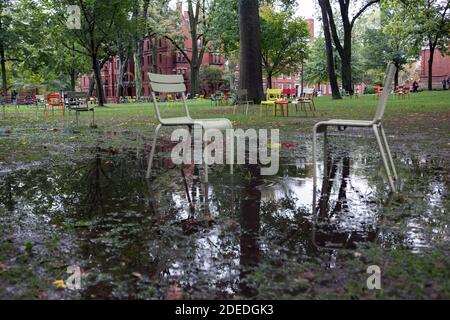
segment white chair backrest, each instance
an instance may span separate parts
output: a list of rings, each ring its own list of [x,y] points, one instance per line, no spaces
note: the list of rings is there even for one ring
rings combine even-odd
[[[383,87],[383,91],[379,99],[377,110],[373,121],[376,123],[378,123],[382,121],[384,114],[388,98],[391,92],[394,78],[396,70],[396,68],[394,64],[390,63],[389,65],[388,63],[386,74],[384,80]]]
[[[158,119],[162,124],[164,121],[161,116],[156,97],[155,93],[181,93],[185,111],[187,117],[190,118],[190,117],[185,94],[186,88],[184,81],[183,75],[164,75],[160,74],[148,73],[148,77],[155,110]]]
[[[148,74],[151,88],[153,92],[166,93],[183,93],[187,90],[184,83],[184,79],[182,75],[165,75],[149,73]]]

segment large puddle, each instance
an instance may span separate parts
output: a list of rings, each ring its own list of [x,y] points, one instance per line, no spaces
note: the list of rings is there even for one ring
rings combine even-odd
[[[317,216],[313,216],[313,199],[311,151],[308,141],[282,153],[280,169],[277,176],[260,176],[257,165],[237,167],[231,176],[227,167],[212,167],[208,184],[203,183],[201,168],[190,166],[172,166],[168,159],[157,158],[154,179],[145,181],[146,157],[144,150],[121,150],[113,152],[95,149],[88,160],[49,164],[2,174],[0,182],[0,220],[3,240],[7,238],[29,250],[26,244],[31,243],[34,258],[47,261],[64,271],[67,265],[79,265],[83,270],[82,290],[67,293],[66,298],[207,298],[272,297],[282,287],[289,294],[295,295],[302,290],[304,283],[298,282],[286,287],[286,279],[311,263],[317,263],[325,270],[336,268],[340,260],[351,260],[359,249],[369,245],[390,250],[407,250],[419,255],[424,248],[433,248],[436,242],[448,241],[449,227],[443,216],[448,215],[448,162],[438,157],[393,152],[402,181],[402,196],[390,195],[374,140],[342,143],[342,138],[330,137],[328,156],[318,162],[319,181]],[[14,296],[21,286],[8,285],[4,294]],[[44,275],[54,272],[44,263],[35,273]],[[340,285],[332,281],[323,283],[323,287]],[[322,176],[326,165],[328,174],[325,182]]]

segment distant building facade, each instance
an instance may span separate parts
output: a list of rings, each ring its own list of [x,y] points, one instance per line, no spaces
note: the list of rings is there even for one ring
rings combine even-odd
[[[433,74],[432,81],[433,89],[442,89],[442,81],[450,76],[450,54],[443,56],[440,51],[436,49],[433,56],[433,66],[432,70]],[[430,57],[430,50],[426,49],[421,52],[421,58],[420,81],[420,88],[426,89],[428,85],[428,61]]]

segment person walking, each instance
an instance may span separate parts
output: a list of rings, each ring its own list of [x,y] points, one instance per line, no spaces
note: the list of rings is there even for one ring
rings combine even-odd
[[[448,90],[447,89],[447,80],[445,77],[442,81],[442,86],[444,91]]]
[[[18,94],[16,90],[13,90],[11,93],[11,103],[15,105],[17,105],[17,96]]]
[[[418,92],[419,85],[417,81],[418,80],[414,80],[413,85],[413,92]]]

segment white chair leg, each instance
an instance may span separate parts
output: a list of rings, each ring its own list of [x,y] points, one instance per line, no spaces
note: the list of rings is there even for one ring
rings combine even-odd
[[[158,137],[159,132],[162,126],[160,123],[156,128],[155,130],[152,147],[150,156],[146,175],[146,179],[149,179],[151,175],[152,164],[155,152],[157,139]]]
[[[206,149],[207,143],[207,142],[205,139],[205,134],[206,130],[202,127],[202,144],[203,150],[202,148],[203,159],[204,173],[205,183],[209,182],[208,181],[208,163],[206,155],[207,151]]]
[[[383,162],[391,189],[394,192],[396,192],[396,188],[392,177],[388,162],[383,145],[380,135],[378,131],[378,127],[377,125],[373,125],[374,134],[375,134],[379,148]]]
[[[312,153],[313,171],[313,192],[315,196],[315,193],[317,185],[317,178],[316,163],[316,159],[317,135],[317,128],[318,127],[314,126],[313,131],[313,136]]]
[[[394,180],[397,182],[398,181],[398,177],[394,162],[392,156],[388,142],[385,134],[383,126],[381,124],[380,129],[380,130],[384,143],[387,153],[391,166],[392,171],[394,176]]]

